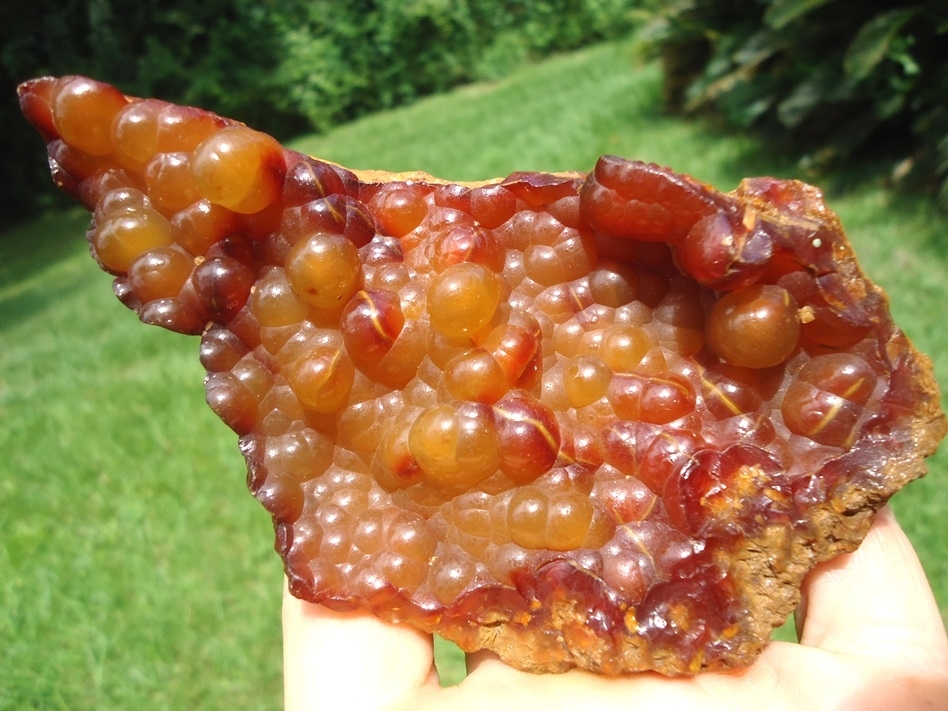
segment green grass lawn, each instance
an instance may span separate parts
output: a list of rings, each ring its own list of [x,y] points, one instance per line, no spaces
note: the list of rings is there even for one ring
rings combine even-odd
[[[279,604],[282,580],[268,516],[245,491],[243,465],[232,435],[205,406],[196,340],[144,326],[110,294],[109,280],[89,259],[82,236],[87,218],[79,211],[51,214],[0,238],[0,594],[0,709],[266,709],[281,705]],[[637,66],[627,43],[600,46],[532,66],[497,84],[474,86],[345,126],[327,135],[302,139],[293,146],[356,168],[424,170],[452,179],[483,179],[517,170],[590,169],[598,155],[607,152],[664,163],[728,190],[747,174],[795,175],[794,167],[772,159],[748,136],[723,134],[660,114],[660,76],[655,66]],[[855,171],[824,176],[829,202],[840,213],[868,273],[889,291],[895,316],[920,347],[933,356],[940,381],[948,384],[948,331],[940,322],[948,295],[948,223],[921,200],[893,196]],[[948,620],[947,452],[931,459],[931,475],[897,496],[892,505],[918,549]],[[441,658],[453,680],[461,673],[458,656],[448,648]]]

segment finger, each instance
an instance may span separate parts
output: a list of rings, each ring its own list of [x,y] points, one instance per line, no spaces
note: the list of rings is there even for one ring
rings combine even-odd
[[[304,709],[343,708],[373,710],[389,707],[399,700],[408,698],[424,686],[438,684],[433,661],[433,645],[431,636],[409,627],[385,622],[363,612],[338,613],[321,606],[299,600],[285,590],[283,606],[284,662],[284,698],[286,711],[300,711]]]
[[[864,542],[854,553],[841,556],[817,567],[807,578],[803,587],[803,604],[798,612],[802,620],[801,644],[848,654],[900,654],[894,660],[909,652],[920,662],[919,655],[932,662],[943,666],[948,660],[948,641],[940,614],[924,572],[914,550],[887,506],[880,511]]]
[[[594,709],[598,711],[627,711],[634,708],[659,708],[665,711],[691,711],[695,709],[726,709],[733,711],[764,708],[773,710],[786,708],[775,701],[773,683],[776,673],[756,674],[753,679],[740,680],[744,670],[733,673],[709,673],[691,677],[668,678],[653,672],[639,672],[611,677],[574,669],[561,674],[533,674],[519,671],[506,664],[494,653],[481,651],[468,655],[469,676],[458,689],[468,693],[452,700],[452,705],[442,707],[457,711],[488,708],[492,711],[518,711],[535,708],[541,698],[545,709],[558,710]],[[463,702],[470,698],[477,699],[477,705],[465,706]]]

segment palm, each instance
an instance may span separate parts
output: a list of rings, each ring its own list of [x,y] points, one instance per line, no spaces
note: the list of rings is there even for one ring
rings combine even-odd
[[[860,550],[817,569],[806,581],[801,644],[773,642],[750,668],[724,673],[707,673],[692,678],[670,679],[649,673],[610,679],[575,670],[562,675],[534,675],[514,670],[486,652],[468,657],[469,675],[458,687],[441,688],[433,668],[431,637],[406,627],[391,625],[362,614],[342,615],[287,597],[284,610],[287,709],[341,708],[422,711],[433,709],[496,711],[542,708],[546,711],[589,709],[600,711],[641,708],[722,710],[858,709],[862,711],[948,708],[948,638],[918,559],[889,511],[884,510]]]

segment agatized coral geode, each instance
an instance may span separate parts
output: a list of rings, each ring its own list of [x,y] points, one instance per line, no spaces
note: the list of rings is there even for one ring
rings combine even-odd
[[[862,274],[841,227],[816,188],[794,181],[753,177],[728,194],[657,166],[603,156],[589,174],[516,173],[503,180],[465,186],[418,174],[357,173],[283,148],[269,136],[201,110],[127,97],[113,87],[80,77],[36,79],[19,87],[22,110],[46,139],[54,181],[95,213],[88,238],[96,260],[115,277],[115,293],[146,322],[201,336],[208,403],[239,436],[251,491],[271,514],[292,594],[340,610],[360,609],[451,638],[467,651],[488,647],[517,668],[548,673],[578,667],[606,674],[651,669],[674,676],[749,664],[797,603],[802,578],[813,565],[859,545],[878,507],[923,469],[946,429],[930,364],[892,322],[884,294]]]

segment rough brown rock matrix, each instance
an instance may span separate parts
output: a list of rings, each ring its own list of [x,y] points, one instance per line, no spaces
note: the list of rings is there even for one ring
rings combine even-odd
[[[607,674],[649,669],[676,676],[749,664],[798,602],[801,579],[813,565],[859,545],[879,507],[923,469],[946,430],[931,367],[892,322],[883,293],[862,275],[840,225],[816,188],[797,182],[753,177],[726,194],[657,166],[603,156],[590,174],[519,173],[484,184],[458,185],[418,174],[358,173],[284,149],[271,137],[201,110],[127,97],[114,88],[79,76],[33,80],[19,87],[22,110],[47,141],[53,180],[95,213],[88,236],[93,256],[115,279],[115,292],[143,321],[200,336],[209,406],[239,435],[251,492],[271,514],[292,593],[338,610],[361,609],[443,635],[469,651],[488,647],[517,668],[548,673],[577,667]]]

